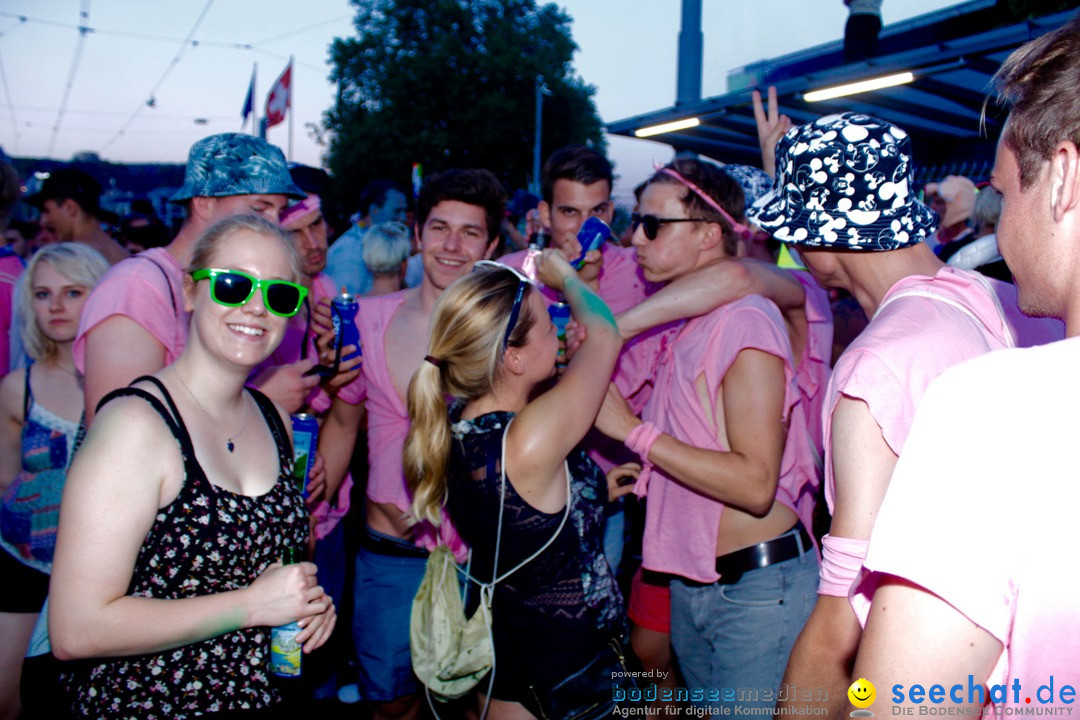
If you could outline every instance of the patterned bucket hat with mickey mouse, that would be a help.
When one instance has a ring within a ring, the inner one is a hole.
[[[893,250],[913,245],[929,237],[938,225],[938,215],[915,197],[909,138],[906,132],[893,124],[865,114],[847,113],[825,117],[789,130],[777,145],[777,177],[770,191],[747,210],[751,220],[781,241],[799,246],[858,251]]]

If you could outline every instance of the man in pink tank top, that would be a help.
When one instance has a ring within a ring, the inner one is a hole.
[[[375,702],[374,718],[414,718],[420,708],[419,684],[412,671],[409,649],[409,614],[425,568],[427,551],[437,539],[429,526],[413,526],[408,517],[410,499],[402,464],[402,448],[410,424],[405,399],[409,382],[427,352],[431,314],[440,295],[453,281],[472,271],[474,262],[489,257],[495,249],[506,200],[500,182],[487,170],[450,170],[427,179],[418,197],[416,231],[423,256],[424,276],[420,286],[383,296],[361,299],[357,319],[363,354],[362,374],[337,393],[318,440],[330,480],[344,475],[353,450],[365,400],[367,409],[369,474],[367,490],[366,521],[356,562],[354,637],[357,648],[360,697]],[[447,518],[441,526],[438,539],[459,553],[463,548]]]
[[[791,129],[777,145],[777,176],[772,191],[755,205],[750,216],[778,239],[795,246],[815,278],[823,285],[849,290],[872,321],[836,362],[824,401],[825,490],[833,520],[830,534],[824,537],[819,602],[793,650],[783,682],[791,687],[816,689],[814,693],[788,695],[780,704],[828,707],[830,716],[841,713],[861,630],[847,597],[861,566],[876,513],[903,445],[917,404],[927,384],[947,367],[989,351],[1015,344],[1032,345],[1060,336],[1060,326],[1024,318],[1016,308],[1013,287],[944,266],[923,242],[933,232],[938,216],[913,196],[910,142],[902,128],[866,115],[844,113]]]
[[[1076,408],[1080,395],[1076,371],[1080,358],[1080,127],[1080,18],[1074,16],[1066,25],[1017,49],[1005,62],[994,79],[1001,103],[1011,112],[1000,136],[991,182],[1004,196],[997,234],[1000,250],[1018,285],[1019,307],[1029,315],[1064,319],[1067,339],[1037,348],[994,352],[948,370],[930,385],[920,405],[875,524],[853,604],[861,612],[872,598],[854,670],[890,692],[895,714],[929,706],[940,713],[992,716],[1075,714],[1076,691],[1080,684],[1080,581],[1069,565],[1080,487],[1076,480]]]

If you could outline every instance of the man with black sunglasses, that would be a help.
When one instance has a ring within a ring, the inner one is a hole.
[[[419,684],[412,671],[409,652],[409,623],[411,606],[425,568],[428,550],[437,539],[453,548],[459,560],[465,560],[464,547],[447,519],[439,529],[439,538],[429,524],[412,525],[407,518],[411,502],[402,464],[402,451],[410,422],[405,399],[410,380],[427,352],[432,311],[443,290],[494,252],[507,199],[496,177],[486,170],[451,170],[429,177],[418,196],[415,232],[421,246],[424,275],[419,286],[387,295],[360,299],[357,320],[363,353],[361,376],[338,392],[320,434],[319,448],[326,461],[328,482],[332,487],[348,468],[365,404],[368,412],[368,474],[366,518],[356,562],[354,630],[361,697],[375,702],[374,717],[400,720],[415,717],[420,707]]]
[[[189,318],[183,300],[183,278],[197,239],[214,223],[232,215],[252,213],[276,222],[289,197],[302,198],[306,195],[292,181],[281,149],[247,134],[227,133],[201,139],[191,147],[184,184],[169,201],[185,205],[187,216],[178,234],[167,247],[150,249],[113,267],[96,286],[84,308],[73,352],[77,369],[85,375],[85,423],[91,422],[98,402],[108,392],[127,385],[136,377],[153,374],[177,358],[187,342]],[[306,360],[306,367],[279,368],[272,377],[265,377],[256,386],[278,403],[294,411],[318,378],[305,378],[302,373],[314,363]]]

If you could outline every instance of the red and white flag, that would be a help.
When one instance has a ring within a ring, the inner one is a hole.
[[[266,127],[271,127],[284,121],[287,112],[291,107],[291,78],[292,60],[273,85],[267,97],[265,113]]]

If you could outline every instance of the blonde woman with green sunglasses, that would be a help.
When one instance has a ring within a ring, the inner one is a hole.
[[[251,370],[274,350],[304,298],[298,259],[287,236],[274,224],[256,216],[234,216],[211,227],[198,242],[184,286],[184,303],[191,316],[189,340],[181,356],[170,366],[106,397],[72,467],[65,490],[52,586],[50,628],[54,652],[61,659],[85,659],[64,674],[63,683],[74,699],[74,715],[139,717],[186,716],[266,708],[279,699],[268,678],[269,628],[297,621],[303,629],[298,638],[307,653],[324,643],[336,622],[333,604],[318,585],[313,564],[281,565],[283,551],[305,546],[309,521],[298,489],[291,480],[291,430],[288,415],[259,392],[243,387]]]

